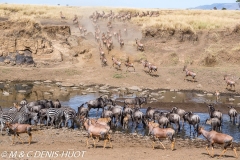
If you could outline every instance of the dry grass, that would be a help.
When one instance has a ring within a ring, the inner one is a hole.
[[[4,4],[0,4],[0,17],[14,17],[18,18],[23,16],[28,17],[35,18],[39,18],[60,19],[59,12],[63,11],[64,16],[68,19],[72,19],[76,13],[79,17],[84,16],[88,17],[92,12],[97,11],[101,12],[103,11],[108,12],[111,10],[116,13],[117,12],[138,12],[150,10],[159,11],[160,15],[159,17],[152,17],[132,18],[132,22],[142,25],[142,27],[154,26],[159,27],[162,29],[178,29],[189,30],[193,32],[197,30],[208,29],[219,29],[232,28],[238,24],[240,20],[240,12],[236,10],[235,11],[231,10],[170,10],[147,9],[125,8],[118,8],[96,7],[84,7],[62,6],[56,6],[34,5],[22,5]]]

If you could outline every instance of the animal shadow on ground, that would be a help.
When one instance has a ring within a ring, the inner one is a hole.
[[[230,155],[226,155],[226,153],[219,159],[230,158],[235,158],[235,157]],[[218,157],[221,155],[219,154],[214,154],[213,158]],[[205,155],[211,157],[208,153],[202,153],[200,154]],[[231,152],[231,150],[227,150],[230,152]]]
[[[237,90],[233,89],[227,88],[225,89],[231,92],[235,92]]]
[[[159,75],[157,74],[149,73],[149,71],[144,70],[145,73],[148,74],[153,77],[159,77]]]
[[[185,79],[186,81],[191,82],[199,82],[195,79]]]

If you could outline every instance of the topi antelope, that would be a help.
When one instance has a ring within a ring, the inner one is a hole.
[[[100,60],[101,58],[102,67],[105,66],[107,66],[107,59],[105,58],[106,57],[101,55]]]
[[[116,65],[118,66],[118,69],[122,69],[120,68],[121,66],[121,62],[116,59],[112,56],[113,66],[112,64],[113,68],[115,64]]]
[[[148,124],[149,130],[151,135],[153,135],[155,141],[156,138],[157,139],[164,139],[168,138],[171,142],[171,149],[173,152],[175,144],[175,140],[174,136],[175,132],[172,128],[160,128],[157,126],[153,124],[156,124],[152,121],[148,122]],[[152,144],[153,149],[155,149],[154,145],[155,143],[155,142],[154,140]],[[163,147],[165,150],[165,146],[159,141],[160,143]]]
[[[232,91],[232,87],[233,85],[235,91],[235,82],[232,78],[231,80],[227,75],[224,75],[224,80],[226,81],[227,85],[226,89],[227,89],[229,85],[231,88]]]
[[[65,15],[64,17],[62,11],[60,11],[60,15],[61,19],[65,19]]]
[[[78,19],[77,15],[74,15],[73,22],[73,24],[78,24]]]
[[[8,122],[6,122],[6,128],[10,129],[9,130],[10,135],[12,133],[14,136],[12,140],[12,145],[14,144],[14,140],[16,135],[17,135],[18,139],[21,140],[21,141],[23,145],[23,142],[19,135],[21,133],[27,133],[29,136],[29,143],[28,143],[30,146],[32,138],[31,129],[32,131],[31,125],[27,124],[17,124],[19,123],[12,124]]]
[[[185,81],[186,77],[191,76],[194,80],[196,76],[196,73],[193,72],[188,70],[186,64],[183,69],[183,71],[187,72],[186,73],[186,75],[184,79]]]
[[[136,40],[137,47],[137,51],[140,50],[140,51],[144,51],[144,45],[141,43],[139,43],[138,39],[134,39]]]
[[[133,68],[135,73],[135,69],[134,64],[129,62],[129,57],[128,57],[125,63],[126,68],[127,66],[126,73],[128,70],[128,68]]]
[[[232,137],[229,135],[221,133],[219,133],[215,131],[211,131],[209,132],[205,130],[204,129],[203,127],[199,127],[198,132],[198,136],[202,134],[207,140],[208,142],[208,146],[206,148],[207,151],[210,156],[213,157],[214,155],[214,153],[210,154],[209,150],[208,149],[210,146],[211,144],[212,148],[212,153],[213,151],[214,143],[220,144],[224,144],[224,149],[220,155],[219,158],[227,151],[227,147],[231,147],[235,154],[236,158],[238,157],[236,150],[235,146],[234,148],[233,145],[233,137]]]

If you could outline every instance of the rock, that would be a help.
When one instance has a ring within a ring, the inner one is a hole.
[[[159,93],[165,93],[167,91],[163,90],[161,91],[157,92]]]
[[[158,96],[160,95],[157,93],[152,93],[149,95],[157,97]]]
[[[203,85],[199,84],[195,87],[200,88],[202,88],[202,86]]]
[[[61,86],[62,83],[61,82],[57,82],[56,84],[57,86]]]
[[[10,63],[10,59],[6,59],[5,58],[4,63],[9,64]]]
[[[70,45],[72,47],[78,46],[78,37],[76,36],[71,35],[71,36],[67,38],[67,41]]]
[[[75,85],[76,84],[66,82],[62,82],[61,86],[64,87],[74,87]]]
[[[18,90],[19,93],[25,93],[27,91],[25,90]]]
[[[166,96],[162,96],[160,97],[158,98],[161,99],[162,99]]]
[[[44,81],[44,83],[52,83],[52,81],[51,80],[48,80]]]
[[[61,52],[59,50],[55,49],[54,50],[51,54],[51,60],[55,62],[62,62],[63,61],[63,57]]]
[[[42,82],[36,81],[35,80],[34,84],[42,84]]]
[[[27,87],[29,85],[25,84],[22,84],[22,87]]]
[[[200,97],[205,96],[202,94],[195,94]]]
[[[137,86],[133,86],[128,88],[129,90],[138,91],[142,91],[142,89]]]
[[[213,96],[213,94],[211,93],[207,93],[207,96]]]
[[[113,92],[118,92],[120,90],[116,89],[112,89]]]
[[[170,92],[174,92],[175,90],[174,89],[170,89]]]
[[[46,95],[50,95],[52,93],[46,92],[43,93]]]
[[[105,90],[99,90],[100,93],[109,93],[109,91]]]
[[[5,96],[9,96],[9,92],[3,91],[3,95]]]
[[[78,90],[80,88],[78,87],[70,87],[73,89]]]
[[[151,98],[151,101],[157,101],[157,99],[155,98]]]
[[[107,85],[101,87],[98,89],[102,90],[105,90],[109,88],[109,86],[105,86]]]

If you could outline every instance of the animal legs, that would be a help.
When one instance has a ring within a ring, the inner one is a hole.
[[[155,141],[152,142],[153,151],[155,148],[154,149]]]
[[[29,137],[29,146],[31,144],[32,138],[32,134],[30,134]]]
[[[211,156],[210,152],[209,151],[208,147],[207,145],[206,149],[209,155]]]
[[[162,146],[164,149],[165,150],[166,149],[162,142],[160,140],[159,142]]]
[[[175,139],[173,137],[173,140],[171,144],[171,146],[172,152],[174,150],[175,146]]]

